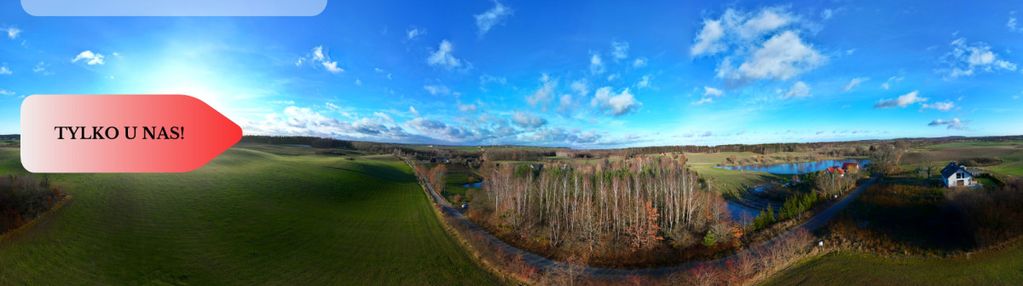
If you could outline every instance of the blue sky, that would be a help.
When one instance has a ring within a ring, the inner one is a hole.
[[[1023,4],[1004,1],[884,1],[769,2],[737,1],[699,4],[664,1],[639,5],[607,1],[505,1],[330,1],[322,14],[314,17],[34,17],[23,13],[17,0],[0,3],[0,99],[0,133],[18,133],[20,100],[31,94],[146,93],[187,93],[204,100],[241,125],[246,134],[305,135],[389,142],[456,144],[517,144],[595,148],[627,146],[829,141],[903,137],[1023,135]]]

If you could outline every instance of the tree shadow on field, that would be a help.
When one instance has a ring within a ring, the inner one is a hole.
[[[389,166],[375,164],[357,163],[350,163],[340,166],[326,166],[326,168],[356,173],[361,175],[374,178],[385,181],[405,183],[412,182],[416,182],[415,177],[410,174],[399,169]]]

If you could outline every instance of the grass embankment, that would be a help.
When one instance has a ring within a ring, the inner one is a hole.
[[[317,284],[458,284],[481,285],[498,283],[486,272],[479,268],[440,224],[409,168],[389,156],[364,156],[352,161],[338,156],[304,155],[281,155],[245,148],[233,148],[198,171],[180,174],[80,174],[50,175],[50,179],[74,197],[69,203],[27,228],[0,238],[0,285],[103,284],[107,285],[164,284],[228,285],[272,284],[302,285]],[[23,173],[16,148],[0,148],[0,174]]]
[[[967,256],[952,258],[933,258],[911,257],[889,258],[873,255],[849,252],[840,252],[829,254],[802,262],[769,280],[765,285],[1019,285],[1023,284],[1023,243],[1016,243],[1006,248],[989,250]]]

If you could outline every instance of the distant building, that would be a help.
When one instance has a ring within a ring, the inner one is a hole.
[[[834,167],[828,167],[826,170],[826,172],[833,174],[837,174],[841,177],[844,177],[846,170],[842,168],[836,166]]]
[[[941,170],[942,178],[946,186],[950,188],[955,187],[971,187],[976,183],[971,172],[968,171],[966,167],[956,162],[950,162],[946,167]]]
[[[842,165],[842,169],[849,173],[856,173],[858,172],[860,168],[859,163],[855,162],[847,162]]]

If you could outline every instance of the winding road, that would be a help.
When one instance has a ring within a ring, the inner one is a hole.
[[[873,177],[859,186],[854,190],[824,210],[818,213],[800,225],[772,239],[753,246],[748,247],[730,255],[712,260],[694,261],[687,262],[679,265],[636,269],[608,268],[585,266],[575,266],[574,270],[593,278],[602,279],[624,279],[637,276],[656,277],[663,277],[675,273],[688,270],[697,265],[707,263],[722,263],[727,260],[737,257],[743,252],[759,252],[772,247],[782,239],[792,235],[801,230],[812,231],[824,226],[847,206],[858,198],[868,187],[876,182],[879,178]],[[486,230],[472,222],[454,207],[442,196],[433,190],[432,186],[419,178],[420,184],[435,204],[439,206],[443,214],[464,227],[454,229],[470,232],[461,234],[466,237],[470,235],[482,237],[491,245],[495,246],[505,253],[511,253],[521,256],[524,262],[538,269],[549,270],[564,270],[572,268],[569,264],[553,260],[513,246],[503,241],[490,233]]]

